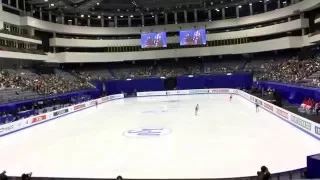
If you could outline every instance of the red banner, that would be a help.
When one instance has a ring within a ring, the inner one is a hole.
[[[271,111],[273,111],[273,106],[266,103],[263,104],[265,108]]]
[[[31,123],[34,123],[39,122],[45,120],[46,120],[46,115],[39,115],[41,116],[37,116],[33,118],[32,119]]]
[[[278,109],[276,109],[276,114],[277,114],[282,117],[288,119],[288,113],[283,111],[284,110]]]
[[[85,104],[78,104],[80,105],[75,105],[74,108],[74,110],[78,110],[84,108],[85,106]]]

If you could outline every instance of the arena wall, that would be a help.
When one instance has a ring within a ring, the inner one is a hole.
[[[284,23],[272,25],[264,27],[230,32],[207,34],[207,41],[216,40],[222,40],[235,39],[241,37],[252,37],[270,35],[282,33],[296,30],[309,27],[309,19],[302,18],[304,19],[298,19]],[[50,38],[50,46],[59,47],[104,47],[127,46],[140,46],[140,39],[120,39],[116,40],[94,39],[96,40],[90,39],[81,39],[59,38]],[[167,40],[168,44],[173,43],[179,43],[179,37],[175,36],[176,37],[168,37]]]
[[[27,16],[22,17],[4,11],[0,11],[0,21],[6,22],[17,25],[22,26],[27,26],[46,31],[50,32],[54,32],[68,34],[98,35],[117,35],[140,34],[141,32],[162,31],[173,32],[181,29],[200,28],[213,29],[233,27],[258,23],[275,20],[299,14],[302,12],[317,8],[320,4],[318,0],[306,0],[287,7],[264,13],[256,15],[232,19],[222,20],[209,22],[205,22],[180,24],[172,24],[155,26],[145,27],[121,27],[117,28],[103,27],[89,27],[68,25],[58,24],[37,19]]]

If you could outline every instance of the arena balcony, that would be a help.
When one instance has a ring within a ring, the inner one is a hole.
[[[196,22],[194,17],[188,20],[188,12],[186,18],[182,17],[183,21],[171,22],[160,24],[152,24],[149,26],[140,23],[140,26],[135,27],[129,26],[126,27],[118,26],[114,23],[108,24],[107,22],[110,16],[102,16],[90,15],[90,17],[85,17],[80,14],[74,14],[72,19],[65,17],[51,15],[50,21],[44,18],[36,18],[29,16],[19,16],[8,10],[8,5],[3,4],[3,9],[1,12],[0,21],[22,26],[31,27],[38,30],[55,33],[68,34],[72,34],[96,36],[104,36],[108,35],[112,36],[123,35],[138,35],[144,32],[155,32],[159,31],[174,32],[178,31],[181,29],[200,28],[204,28],[208,30],[239,27],[262,23],[269,21],[274,21],[303,13],[317,8],[319,5],[317,0],[311,0],[298,2],[288,6],[284,6],[280,3],[281,7],[269,5],[273,8],[268,8],[269,4],[280,2],[280,1],[269,0],[267,4],[259,3],[255,5],[255,3],[232,7],[216,9],[210,9],[210,13],[208,13],[200,19],[200,17]],[[132,16],[116,15],[111,18],[113,22],[115,18],[123,21],[128,22],[124,17],[130,18]],[[248,14],[244,12],[250,12],[250,6],[254,11],[255,7],[260,12],[257,14]],[[75,19],[91,23],[87,24],[83,24],[83,26],[79,26],[79,23],[75,23]],[[28,12],[20,9],[19,14],[25,14],[32,15],[35,13],[26,13]],[[62,19],[58,22],[54,22],[55,19]],[[40,9],[36,9],[31,12],[36,12]],[[153,21],[155,21],[156,16],[154,14]],[[176,15],[178,20],[181,16]],[[99,24],[93,24],[93,22],[97,22]],[[230,16],[228,16],[229,10],[230,12]],[[141,17],[138,19],[142,21]],[[170,14],[176,14],[171,12]],[[183,10],[182,14],[185,14]],[[168,19],[170,17],[168,13]]]

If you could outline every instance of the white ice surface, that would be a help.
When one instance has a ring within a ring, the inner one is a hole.
[[[234,96],[231,103],[228,95],[186,95],[182,96],[131,98],[113,101],[85,110],[0,138],[0,171],[5,169],[8,175],[20,175],[26,172],[33,172],[33,176],[58,177],[114,178],[119,175],[125,178],[214,178],[248,176],[255,175],[262,165],[266,165],[272,173],[286,171],[306,167],[306,156],[320,152],[320,141],[308,135],[273,115],[263,110],[256,114],[254,105],[241,97]],[[172,130],[171,134],[162,137],[142,138],[136,138],[123,136],[124,132],[138,128],[168,128]],[[196,104],[200,105],[199,115],[194,117],[194,109]],[[167,102],[174,99],[176,102]]]

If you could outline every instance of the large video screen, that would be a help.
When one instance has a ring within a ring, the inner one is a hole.
[[[192,45],[199,45],[206,44],[206,33],[205,29],[200,29],[196,30],[190,30],[180,31],[180,44],[181,46]]]
[[[166,33],[164,32],[157,32],[155,33],[147,33],[141,34],[141,47],[144,48],[150,48],[163,47],[167,47],[167,40]]]

